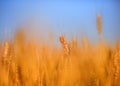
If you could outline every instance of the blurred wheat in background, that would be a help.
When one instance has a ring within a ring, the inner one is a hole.
[[[31,41],[27,42],[25,42],[25,37],[22,31],[18,31],[20,32],[16,32],[16,36],[14,38],[14,42],[6,41],[5,43],[1,44],[0,45],[0,86],[120,86],[120,42],[116,45],[115,49],[111,47],[106,43],[101,40],[97,45],[93,45],[88,42],[87,38],[83,38],[82,43],[78,43],[77,39],[72,39],[69,43],[66,38],[63,36],[58,37],[58,40],[61,44],[61,48],[57,47],[53,45],[51,50],[49,44],[40,46],[37,44]],[[98,35],[102,35],[102,23],[101,16],[99,15],[98,14],[97,19]]]

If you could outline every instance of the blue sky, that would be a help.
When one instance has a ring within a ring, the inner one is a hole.
[[[40,0],[38,1],[33,0],[27,1],[23,0],[15,1],[9,1],[5,0],[7,1],[0,1],[0,40],[6,39],[4,38],[7,36],[12,37],[17,27],[18,27],[21,25],[23,25],[30,20],[34,19],[36,23],[37,27],[38,26],[43,24],[40,22],[44,22],[48,24],[49,30],[50,30],[54,31],[54,35],[57,36],[58,36],[62,33],[69,37],[76,36],[78,37],[76,38],[80,38],[83,36],[87,36],[88,39],[92,41],[97,41],[98,39],[98,35],[96,25],[96,16],[97,14],[101,14],[102,16],[103,33],[103,37],[107,42],[111,43],[115,43],[116,41],[120,40],[120,34],[119,36],[120,28],[120,8],[119,10],[120,1],[115,0],[99,1],[94,0],[88,1],[89,0],[83,1],[84,0],[78,1],[62,1],[58,0],[44,1]],[[35,29],[35,31],[34,31],[36,34],[40,34],[40,30],[39,29]],[[46,30],[42,30],[45,31],[46,32],[47,28]]]

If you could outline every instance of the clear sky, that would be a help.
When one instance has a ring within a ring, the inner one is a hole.
[[[43,24],[40,22],[45,22],[49,25],[51,29],[48,29],[54,31],[56,36],[60,35],[62,33],[66,34],[68,36],[77,36],[77,38],[82,38],[80,37],[85,36],[92,41],[97,41],[98,37],[98,35],[96,25],[96,16],[97,14],[101,14],[102,16],[103,33],[103,37],[106,41],[110,43],[114,43],[119,40],[120,40],[120,1],[118,0],[105,0],[107,1],[101,0],[84,0],[86,1],[82,0],[70,0],[72,1],[58,0],[33,0],[12,0],[10,1],[6,0],[1,0],[0,3],[0,40],[3,40],[6,36],[13,36],[14,33],[17,27],[24,24],[28,21],[32,19],[33,19],[38,22],[37,23],[38,26]],[[38,29],[34,32],[40,35],[40,31]],[[43,30],[44,33],[47,33],[45,32],[47,31]]]

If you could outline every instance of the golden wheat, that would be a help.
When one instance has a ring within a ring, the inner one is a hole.
[[[115,49],[111,47],[106,43],[102,41],[99,41],[97,45],[94,45],[90,44],[86,37],[83,38],[82,42],[77,42],[80,40],[73,39],[68,43],[67,38],[66,40],[64,36],[60,36],[58,40],[57,41],[61,43],[64,50],[63,50],[58,46],[53,45],[52,47],[46,44],[41,45],[37,44],[32,41],[27,41],[25,40],[26,38],[22,31],[18,32],[17,33],[13,42],[8,42],[2,43],[5,45],[0,44],[0,86],[120,86],[120,46],[119,42],[116,48],[115,46]],[[97,16],[98,22],[98,32],[100,36],[102,33],[101,16]]]
[[[98,15],[97,18],[97,22],[98,34],[101,35],[102,33],[102,20],[101,15]]]
[[[68,44],[63,36],[59,37],[59,39],[64,49],[65,54],[68,55],[70,54],[70,48]]]

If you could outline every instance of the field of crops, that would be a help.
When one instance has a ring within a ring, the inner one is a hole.
[[[14,41],[7,41],[3,43],[0,44],[0,86],[120,86],[120,43],[117,43],[114,48],[110,46],[105,42],[103,40],[99,40],[99,41],[96,45],[90,44],[87,38],[82,38],[84,39],[80,42],[78,42],[75,38],[68,42],[65,36],[59,36],[57,41],[62,45],[60,47],[54,46],[56,45],[50,46],[46,44],[41,44],[35,43],[31,41],[26,42],[25,37],[22,32],[16,32],[16,36],[14,37]],[[101,18],[102,17],[98,16],[97,27],[98,25],[98,34],[100,38],[102,34],[102,29]]]

